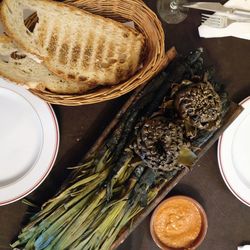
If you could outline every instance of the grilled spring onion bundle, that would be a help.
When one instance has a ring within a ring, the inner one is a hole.
[[[12,244],[12,248],[45,250],[82,249],[110,249],[122,229],[155,198],[163,185],[174,177],[181,170],[181,162],[178,158],[180,154],[187,155],[190,147],[183,142],[181,136],[175,143],[173,154],[169,154],[168,163],[169,168],[163,165],[164,159],[160,160],[161,169],[157,170],[157,162],[152,158],[157,148],[151,147],[149,155],[146,150],[152,144],[149,139],[148,144],[143,146],[138,137],[147,136],[151,133],[150,126],[160,126],[160,133],[165,131],[163,127],[165,121],[150,122],[151,117],[162,103],[171,82],[178,82],[186,76],[201,73],[202,69],[201,51],[197,50],[186,58],[171,65],[167,73],[163,72],[138,94],[138,98],[122,117],[116,128],[104,143],[86,163],[76,168],[68,185],[61,190],[59,194],[44,204],[41,210],[31,218],[29,223],[20,233],[16,242]],[[174,134],[180,135],[180,129],[175,130],[175,123],[169,123],[169,128],[172,128]],[[146,124],[148,121],[149,126],[140,127],[139,123]],[[138,143],[136,151],[133,146],[136,139]],[[139,131],[137,135],[133,134],[136,126]],[[154,136],[152,133],[153,139],[158,139],[162,135]],[[179,166],[173,167],[171,161]],[[167,142],[169,138],[165,137],[163,141]],[[205,140],[199,140],[200,146]],[[171,148],[173,144],[165,143]],[[148,158],[142,157],[145,152]],[[190,157],[184,157],[185,160],[190,159]],[[181,146],[185,145],[185,149]]]

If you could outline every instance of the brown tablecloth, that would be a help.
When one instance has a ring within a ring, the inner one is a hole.
[[[219,172],[216,153],[217,145],[214,145],[200,161],[197,165],[174,189],[169,195],[182,194],[193,197],[203,205],[207,213],[209,226],[207,235],[199,250],[235,250],[238,245],[250,242],[250,208],[243,204],[233,196],[226,186]],[[250,41],[233,38],[203,39],[198,36],[197,28],[200,22],[200,11],[191,10],[187,19],[183,23],[176,25],[168,25],[163,23],[166,33],[166,45],[168,49],[174,45],[179,53],[183,54],[197,47],[204,47],[207,63],[215,65],[217,72],[217,77],[225,86],[232,100],[238,102],[250,95]],[[57,115],[60,127],[61,141],[58,157],[53,170],[41,186],[28,197],[40,204],[46,200],[54,194],[69,172],[68,167],[77,163],[117,112],[128,96],[128,95],[112,101],[95,105],[76,107],[67,107],[53,106]],[[27,207],[19,201],[8,206],[0,207],[0,250],[10,249],[9,244],[16,236],[20,229]],[[149,231],[149,216],[131,235],[118,250],[149,250],[158,249],[152,240]],[[147,4],[155,10],[155,0],[147,0]]]

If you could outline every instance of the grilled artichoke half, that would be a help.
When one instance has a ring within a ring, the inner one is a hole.
[[[196,157],[189,148],[190,146],[189,144],[184,142],[183,133],[182,127],[178,124],[173,122],[167,121],[165,117],[157,116],[146,121],[141,128],[134,143],[132,147],[137,155],[145,162],[147,166],[155,170],[157,173],[162,174],[175,170],[179,170],[184,166],[191,166],[196,158]]]
[[[179,89],[174,95],[174,104],[175,108],[182,119],[190,125],[194,127],[202,130],[213,131],[221,126],[221,122],[222,104],[219,96],[209,82],[204,82],[194,83],[189,81],[181,84]]]

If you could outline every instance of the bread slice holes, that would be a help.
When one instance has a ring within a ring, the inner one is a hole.
[[[125,54],[121,54],[119,57],[119,63],[123,64],[124,63],[126,62],[127,56]]]
[[[68,78],[71,79],[76,79],[76,76],[72,74],[68,74]]]
[[[10,56],[11,56],[12,59],[18,60],[26,58],[26,55],[19,53],[17,52],[19,51],[15,51],[13,52],[12,52]]]
[[[79,76],[78,81],[79,79],[79,83],[84,83],[89,79],[87,77],[83,76]]]
[[[117,63],[117,59],[112,58],[108,60],[110,61],[107,63],[112,64],[113,64]]]
[[[33,10],[29,9],[24,9],[23,12],[23,20],[24,24],[27,29],[27,34],[32,33],[33,33],[36,27],[39,23],[39,18],[36,11],[35,13]],[[29,17],[27,20],[26,17]],[[31,20],[33,21],[30,21]]]

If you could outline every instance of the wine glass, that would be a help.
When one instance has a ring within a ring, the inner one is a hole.
[[[184,8],[186,7],[182,6],[188,2],[185,0],[158,0],[157,2],[157,6],[158,12],[162,19],[166,22],[170,24],[177,24],[183,21],[187,16],[188,8]]]

